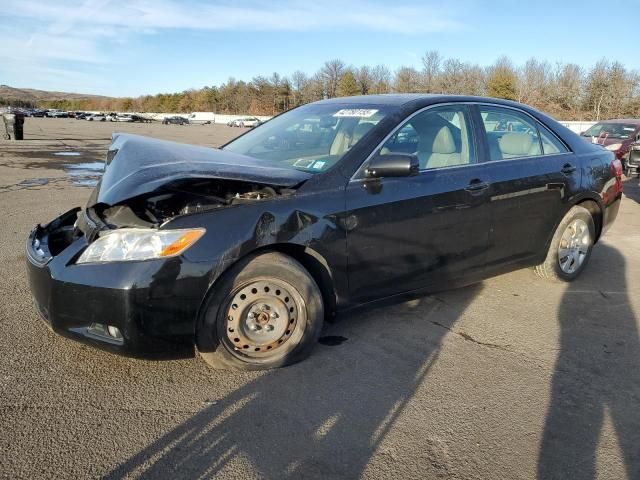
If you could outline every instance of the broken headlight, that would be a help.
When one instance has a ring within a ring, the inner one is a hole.
[[[183,252],[197,241],[205,232],[204,228],[167,230],[155,230],[135,228],[122,228],[122,229],[110,231],[101,235],[98,239],[89,245],[76,262],[77,264],[101,262],[124,261],[135,261],[176,256]]]

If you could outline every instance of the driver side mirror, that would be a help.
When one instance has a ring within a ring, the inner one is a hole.
[[[418,158],[415,154],[395,153],[388,153],[384,154],[377,154],[370,162],[366,169],[365,173],[368,178],[393,177],[403,177],[414,176],[419,173],[419,162]]]

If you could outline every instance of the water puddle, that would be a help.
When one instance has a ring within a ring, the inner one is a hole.
[[[102,162],[84,162],[82,163],[65,164],[63,167],[66,174],[70,177],[72,184],[79,186],[94,187],[100,179],[103,173],[105,164]]]
[[[60,156],[80,156],[81,154],[80,152],[66,151],[62,152],[57,152],[53,153],[53,155]]]

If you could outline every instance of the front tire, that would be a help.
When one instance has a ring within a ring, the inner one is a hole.
[[[262,370],[286,366],[300,361],[308,356],[317,342],[323,322],[324,314],[321,292],[311,275],[293,258],[277,252],[269,252],[250,257],[230,269],[215,286],[207,301],[196,330],[196,348],[201,358],[211,367],[217,369],[248,370]]]
[[[540,277],[556,281],[570,282],[577,278],[585,268],[590,258],[595,238],[595,226],[593,218],[588,210],[578,205],[570,209],[558,226],[551,241],[547,255],[543,263],[535,267],[535,271]]]

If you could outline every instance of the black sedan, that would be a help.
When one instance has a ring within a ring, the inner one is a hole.
[[[170,124],[183,125],[187,125],[190,123],[188,119],[184,117],[178,116],[173,116],[169,117],[165,117],[162,122],[162,123],[166,125]]]
[[[621,166],[612,153],[588,143],[544,114],[517,103],[485,98],[447,96],[385,95],[332,99],[296,108],[241,136],[218,150],[116,133],[106,158],[104,175],[84,208],[77,208],[32,231],[26,244],[30,285],[42,318],[58,333],[129,355],[164,351],[178,343],[194,346],[207,363],[215,368],[264,369],[294,363],[309,354],[316,342],[325,316],[407,294],[412,295],[473,283],[496,274],[532,266],[540,276],[571,282],[585,269],[595,243],[617,216],[622,193]]]

